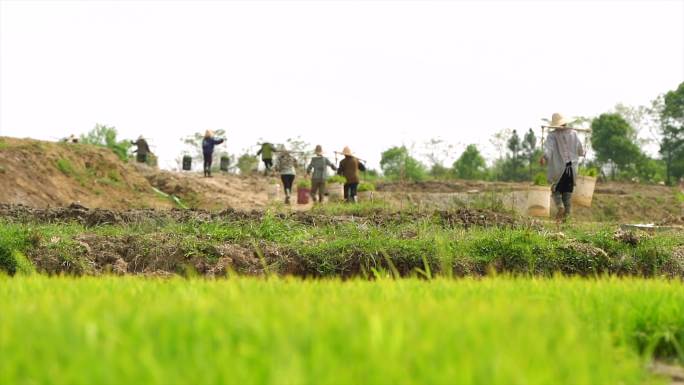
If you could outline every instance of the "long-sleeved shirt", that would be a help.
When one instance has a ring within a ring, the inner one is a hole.
[[[151,153],[149,146],[145,139],[139,139],[136,141],[131,141],[131,145],[132,144],[138,147],[137,148],[134,152],[142,155]]]
[[[275,167],[277,171],[279,171],[281,175],[296,175],[296,169],[297,163],[295,158],[288,153],[282,153],[278,156]]]
[[[562,176],[568,162],[572,162],[573,174],[573,178],[576,177],[578,169],[578,161],[580,156],[584,156],[584,150],[576,131],[570,128],[564,129],[557,129],[549,133],[544,146],[544,157],[547,163],[547,179],[549,183],[553,185],[557,183]]]
[[[329,167],[334,170],[337,170],[336,166],[325,157],[323,156],[314,156],[311,160],[307,168],[307,173],[312,173],[312,180],[323,180],[327,179],[327,168]]]
[[[356,158],[352,156],[345,156],[340,162],[338,170],[338,174],[343,175],[346,179],[348,183],[359,183],[360,181],[359,171],[365,171],[365,166]]]
[[[268,143],[263,143],[260,149],[257,153],[257,155],[261,155],[262,160],[272,159],[272,155],[275,150],[274,146],[272,144]]]
[[[202,142],[202,147],[203,153],[210,156],[213,153],[215,145],[221,144],[226,140],[224,139],[216,139],[212,137],[205,137]]]

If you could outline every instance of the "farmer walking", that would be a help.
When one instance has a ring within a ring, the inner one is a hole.
[[[292,186],[295,178],[297,163],[295,158],[291,155],[289,151],[284,149],[279,152],[277,162],[275,166],[276,171],[279,171],[285,194],[285,204],[289,204],[292,190]]]
[[[322,204],[324,199],[327,175],[327,168],[329,167],[333,170],[337,170],[337,167],[327,158],[323,156],[322,146],[318,144],[315,148],[315,155],[311,160],[307,168],[307,174],[311,174],[311,196],[314,203],[317,202],[316,196],[318,193],[318,202]]]
[[[558,209],[556,216],[557,221],[563,221],[567,219],[571,213],[571,201],[578,169],[578,161],[580,156],[584,156],[584,150],[576,131],[568,126],[566,121],[560,113],[554,113],[549,128],[552,129],[549,134],[544,145],[544,152],[540,160],[541,166],[548,165],[547,174],[547,179],[551,186],[551,190],[552,198]]]
[[[357,158],[353,156],[350,149],[347,145],[342,152],[345,158],[341,160],[338,168],[337,173],[344,176],[346,180],[344,187],[344,199],[348,202],[356,202],[357,188],[360,181],[359,171],[365,171],[365,167]]]
[[[146,163],[147,161],[148,154],[152,153],[151,152],[148,144],[142,135],[135,141],[131,141],[131,144],[137,147],[134,151],[136,154],[136,161],[140,163]]]
[[[213,157],[214,147],[219,144],[224,143],[225,139],[218,138],[214,138],[214,133],[210,130],[206,130],[205,135],[202,142],[202,146],[204,165],[203,163],[204,175],[206,177],[211,177],[211,169]]]
[[[261,147],[257,153],[257,157],[260,154],[265,167],[264,175],[267,175],[273,165],[273,152],[275,151],[275,147],[269,142],[261,143]]]

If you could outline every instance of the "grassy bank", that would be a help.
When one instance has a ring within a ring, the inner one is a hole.
[[[325,384],[358,383],[560,384],[601,383],[642,384],[653,380],[646,367],[653,357],[681,360],[684,343],[684,293],[679,282],[654,280],[541,280],[500,278],[479,280],[321,281],[238,279],[214,281],[125,278],[51,278],[35,276],[22,278],[0,278],[0,352],[0,383],[160,383],[296,383]]]
[[[486,216],[470,211],[423,213],[368,213],[364,216],[301,214],[283,216],[273,213],[201,218],[166,219],[161,222],[148,221],[88,226],[71,220],[64,223],[26,222],[16,223],[4,222],[0,229],[0,268],[11,274],[27,270],[25,260],[30,261],[37,271],[46,273],[95,274],[111,271],[118,273],[158,273],[224,275],[231,271],[248,274],[277,274],[315,277],[336,276],[345,277],[358,276],[369,277],[390,274],[428,278],[433,275],[458,276],[498,273],[550,276],[556,273],[587,276],[610,274],[619,275],[684,277],[684,240],[678,232],[649,234],[619,232],[616,226],[583,224],[564,227],[561,232],[554,228],[512,221],[510,217]]]

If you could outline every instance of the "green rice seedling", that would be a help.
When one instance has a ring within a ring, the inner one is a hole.
[[[681,347],[684,342],[684,292],[679,281],[628,279],[570,279],[559,277],[539,279],[501,277],[478,279],[386,279],[389,272],[376,269],[375,281],[347,280],[248,279],[236,277],[226,280],[130,278],[0,277],[0,383],[143,383],[338,384],[342,383],[397,384],[452,383],[465,384],[625,384],[666,383],[669,379],[655,377],[647,370],[652,359],[681,360]]]

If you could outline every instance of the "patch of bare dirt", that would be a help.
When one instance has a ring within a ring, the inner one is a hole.
[[[137,168],[151,185],[165,193],[179,197],[185,204],[191,207],[212,210],[219,210],[227,208],[242,210],[248,210],[265,207],[268,203],[267,189],[270,181],[268,178],[252,175],[246,177],[222,173],[218,173],[208,178],[193,172],[181,172],[161,171],[141,166]]]

